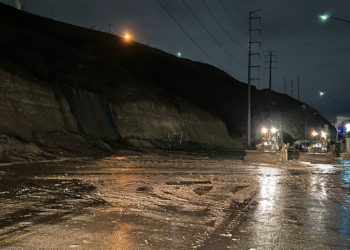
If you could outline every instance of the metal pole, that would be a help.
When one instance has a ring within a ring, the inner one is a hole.
[[[251,17],[253,12],[250,12],[249,15],[249,28],[248,47],[248,107],[247,132],[247,141],[248,147],[250,147],[251,141],[251,71],[250,73],[251,67],[251,24],[252,20]]]
[[[272,85],[271,87],[272,83],[271,85],[272,79],[272,52],[268,52],[270,53],[270,61],[269,76],[269,98],[271,102],[271,91]]]
[[[334,121],[334,126],[335,128],[336,120],[336,100],[330,96],[326,93],[322,92],[320,92],[321,96],[324,95],[325,95],[330,98],[330,99],[334,101],[334,120],[333,123]]]
[[[299,83],[299,77],[297,77],[298,87],[298,101],[300,101],[300,96]]]
[[[247,133],[247,143],[250,148],[251,146],[251,66],[251,55],[252,57],[251,49],[251,45],[252,41],[251,40],[252,24],[252,19],[254,19],[254,17],[252,17],[252,13],[259,11],[261,10],[260,9],[253,11],[249,12],[249,28],[248,47],[248,106]]]
[[[334,128],[336,125],[336,121],[337,123],[336,118],[336,100],[334,100]]]
[[[307,119],[306,117],[305,130],[304,142],[304,146],[306,150],[306,142],[307,128]]]
[[[318,113],[313,113],[313,114],[309,116],[306,118],[305,129],[304,145],[304,146],[306,150],[306,144],[307,130],[307,119],[312,116]]]

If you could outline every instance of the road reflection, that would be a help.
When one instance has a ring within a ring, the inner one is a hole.
[[[121,224],[118,228],[118,229],[112,232],[111,231],[110,239],[106,241],[106,244],[110,243],[110,245],[106,245],[106,249],[117,250],[133,249],[137,249],[134,244],[133,241],[133,236],[131,231],[132,229],[132,225],[128,224]]]
[[[258,178],[261,184],[260,193],[260,200],[259,204],[258,209],[261,213],[270,213],[274,211],[275,200],[278,195],[279,190],[277,188],[277,184],[279,180],[280,176],[279,175],[275,175],[271,176],[272,175],[265,176],[267,175],[262,175]]]
[[[345,191],[344,194],[343,199],[346,203],[348,206],[349,209],[350,207],[350,161],[346,160],[348,161],[343,161],[343,171],[341,171],[340,178],[341,182],[342,182],[341,186],[344,191]]]
[[[258,205],[253,218],[252,223],[254,220],[254,227],[252,224],[251,230],[254,238],[261,239],[264,243],[271,242],[267,244],[273,245],[275,238],[281,230],[282,225],[281,216],[275,216],[281,213],[280,208],[276,206],[283,195],[279,185],[281,177],[280,173],[276,170],[263,168],[265,169],[260,169],[259,182],[260,180],[260,190],[258,196]],[[269,226],[267,231],[266,224],[274,226]],[[249,228],[247,231],[249,234]]]
[[[327,183],[324,176],[322,174],[321,176],[316,174],[310,174],[309,177],[308,190],[307,188],[308,194],[309,195],[313,195],[311,196],[317,195],[319,199],[326,199],[328,198],[326,189],[326,185]]]
[[[314,172],[304,169],[281,172],[263,167],[258,178],[260,182],[260,190],[256,197],[257,201],[257,206],[255,210],[241,225],[238,233],[234,234],[235,241],[230,244],[230,249],[346,249],[350,249],[350,214],[348,209],[343,205],[332,198],[330,194],[330,188],[333,188],[337,180],[341,179],[343,184],[349,189],[350,171],[346,170],[340,171],[339,167],[335,167],[330,165],[317,166]]]

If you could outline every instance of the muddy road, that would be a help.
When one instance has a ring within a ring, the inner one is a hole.
[[[331,165],[309,164],[304,162],[290,161],[286,163],[267,164],[242,161],[242,156],[234,152],[202,152],[192,153],[156,151],[139,152],[124,150],[115,155],[97,159],[84,158],[0,165],[0,249],[7,249],[191,249],[350,249],[350,162],[340,162]]]

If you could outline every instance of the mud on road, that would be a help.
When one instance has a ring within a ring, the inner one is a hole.
[[[348,175],[346,166],[314,165],[296,162],[268,164],[241,161],[242,156],[233,152],[199,152],[195,153],[155,151],[139,152],[123,150],[116,155],[98,159],[73,159],[62,161],[19,164],[1,166],[0,202],[0,246],[4,249],[213,249],[297,249],[301,247],[312,250],[315,245],[320,249],[341,249],[350,245],[348,205]],[[315,214],[336,211],[344,223],[340,225],[339,219],[324,217],[330,222],[319,221],[321,229],[312,234],[307,234],[311,229],[306,211],[322,209]],[[281,232],[273,232],[277,225],[283,225]],[[256,233],[257,229],[270,233]],[[305,202],[309,199],[316,203]],[[323,237],[328,232],[328,237]]]

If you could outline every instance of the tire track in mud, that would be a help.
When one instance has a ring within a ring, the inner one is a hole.
[[[6,243],[13,237],[17,238],[23,234],[27,235],[28,231],[40,224],[51,224],[77,214],[83,213],[86,207],[94,207],[102,204],[106,202],[92,195],[96,188],[78,179],[72,179],[68,177],[62,178],[56,177],[52,178],[39,177],[25,173],[25,177],[16,171],[2,175],[0,186],[0,245]]]
[[[204,240],[202,245],[195,249],[202,250],[211,250],[222,249],[222,246],[226,245],[228,246],[232,241],[232,237],[234,237],[234,233],[238,228],[240,224],[245,218],[245,217],[255,209],[257,205],[256,201],[254,199],[257,193],[257,188],[254,188],[252,192],[242,201],[233,201],[229,208],[223,210],[226,216],[223,222],[212,232],[208,238]],[[237,192],[251,187],[248,186],[237,186],[236,188]]]

